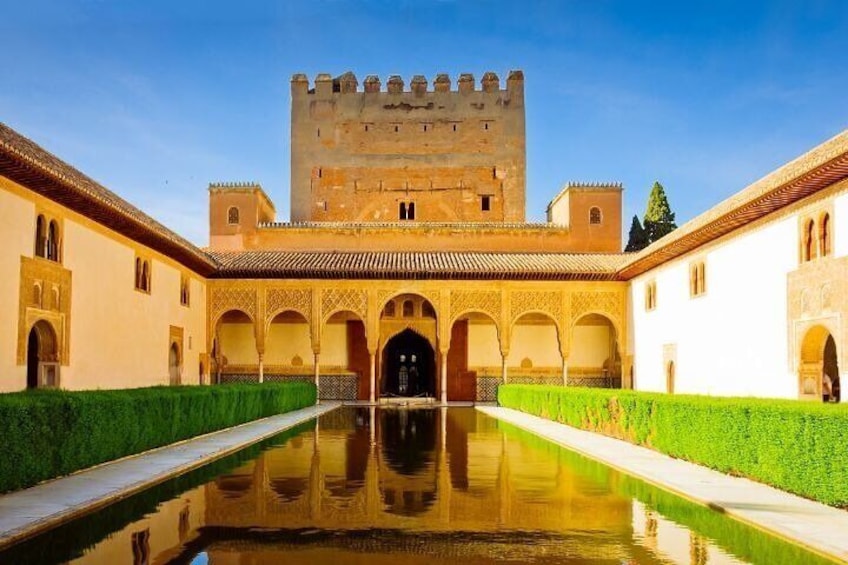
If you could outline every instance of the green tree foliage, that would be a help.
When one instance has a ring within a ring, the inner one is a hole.
[[[788,400],[674,395],[618,390],[530,385],[501,385],[497,391],[498,404],[575,427],[612,436],[733,475],[744,476],[837,507],[848,507],[848,481],[834,479],[843,476],[848,466],[848,449],[843,449],[845,431],[848,427],[848,405],[811,403]]]
[[[648,235],[642,225],[637,215],[634,215],[632,221],[627,245],[624,251],[629,252],[638,251],[644,248],[649,244]]]
[[[663,187],[659,182],[655,182],[652,188],[643,220],[644,229],[647,233],[649,243],[656,241],[677,228],[675,221],[675,215],[671,210]]]

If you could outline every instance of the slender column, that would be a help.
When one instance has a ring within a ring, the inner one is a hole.
[[[372,351],[369,351],[370,365],[370,387],[369,400],[371,404],[374,404],[376,400],[376,350]]]
[[[562,385],[567,387],[568,383],[568,362],[566,358],[563,358],[562,365]]]
[[[316,387],[317,395],[316,400],[316,404],[320,404],[320,372],[319,359],[320,355],[317,351],[314,354],[314,383]]]
[[[441,403],[446,405],[447,401],[447,363],[448,351],[446,350],[441,352],[441,368],[440,375],[441,379],[440,383],[441,393]]]
[[[258,367],[259,375],[258,373],[259,383],[264,383],[264,357],[263,353],[258,353]]]
[[[508,354],[503,352],[502,357],[502,384],[507,384],[508,375],[507,368],[507,360]]]

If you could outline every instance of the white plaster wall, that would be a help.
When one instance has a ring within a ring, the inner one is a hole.
[[[254,331],[254,327],[252,323],[221,323],[218,332],[221,351],[223,355],[226,359],[227,365],[245,365],[258,364],[258,357]],[[311,356],[306,359],[312,359]]]
[[[794,214],[695,254],[665,264],[634,279],[630,287],[633,320],[629,325],[634,355],[634,375],[636,388],[642,390],[665,391],[665,370],[663,366],[663,345],[676,344],[675,392],[688,393],[795,398],[796,387],[787,352],[787,273],[797,268],[797,220]],[[696,298],[689,297],[689,263],[696,259],[706,260],[706,294]],[[657,304],[655,311],[646,312],[644,308],[644,286],[651,279],[656,280]]]
[[[510,351],[507,360],[510,367],[519,367],[523,359],[528,358],[532,361],[533,367],[562,367],[562,359],[559,349],[556,325],[524,325],[518,324],[513,326],[512,331]]]
[[[197,276],[192,276],[189,308],[180,304],[180,270],[169,263],[153,259],[151,265],[151,290],[149,294],[135,290],[134,284],[136,251],[131,245],[109,237],[97,229],[66,219],[64,224],[63,263],[72,273],[70,365],[62,368],[61,379],[63,388],[73,389],[138,387],[169,384],[168,358],[170,326],[182,327],[184,331],[182,384],[199,384],[199,355],[204,352],[206,303],[205,285]]]
[[[848,255],[848,193],[844,193],[834,198],[834,216],[833,220],[834,230],[834,236],[833,247],[835,256],[844,256]]]
[[[296,356],[300,357],[304,366],[313,364],[313,354],[311,345],[310,326],[305,322],[272,323],[266,336],[264,360],[266,364],[279,365],[284,365],[288,366],[292,364],[292,359]]]
[[[578,367],[597,368],[602,367],[604,363],[610,356],[610,326],[592,325],[576,325],[573,331],[573,337],[568,362],[570,367]]]
[[[319,361],[321,367],[347,367],[348,363],[347,342],[347,328],[346,323],[329,323],[324,326],[321,339],[321,353]]]
[[[480,324],[470,323],[468,327],[468,367],[496,367],[500,368],[502,364],[499,341],[495,324]]]
[[[5,189],[5,179],[0,176],[0,239],[3,243],[0,247],[0,313],[0,392],[20,390],[26,387],[26,365],[18,366],[16,362],[18,329],[21,256],[32,257],[34,252],[35,214],[35,204]]]

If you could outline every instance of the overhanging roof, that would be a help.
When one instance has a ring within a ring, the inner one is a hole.
[[[848,177],[848,129],[745,188],[639,252],[630,255],[619,271],[620,278],[628,280],[666,262],[696,249],[701,246],[796,202]]]
[[[296,252],[274,251],[241,251],[237,252],[210,252],[220,265],[215,276],[221,278],[407,279],[466,280],[549,280],[554,281],[583,280],[618,281],[616,270],[627,257],[622,254],[507,253],[445,252]]]
[[[201,275],[210,276],[217,266],[208,255],[191,243],[87,176],[4,124],[0,122],[0,174],[29,189],[46,197],[131,239],[173,258]]]

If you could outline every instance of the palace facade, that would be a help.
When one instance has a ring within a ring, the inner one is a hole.
[[[621,184],[569,183],[550,200],[546,223],[525,222],[524,76],[513,70],[502,89],[495,73],[485,73],[478,90],[471,75],[461,75],[455,90],[446,74],[435,77],[432,91],[423,77],[414,77],[408,91],[400,77],[390,77],[384,91],[378,77],[367,77],[361,90],[354,75],[319,75],[311,86],[303,74],[292,77],[292,222],[277,222],[274,204],[259,184],[218,182],[209,186],[210,246],[200,249],[6,125],[0,127],[0,313],[0,391],[49,386],[75,389],[298,379],[317,380],[322,398],[372,400],[393,396],[420,396],[444,400],[491,400],[498,382],[517,382],[633,388],[652,391],[839,400],[848,305],[848,132],[841,134],[744,189],[642,251],[622,254]]]

